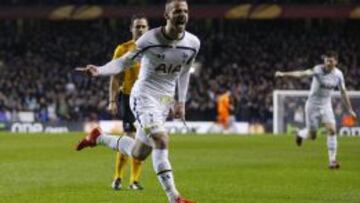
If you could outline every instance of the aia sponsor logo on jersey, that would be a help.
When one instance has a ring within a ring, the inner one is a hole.
[[[189,56],[187,53],[183,52],[182,57],[183,61],[181,62],[186,63],[187,60]]]
[[[328,89],[335,89],[336,87],[336,86],[331,84],[321,83],[320,86],[321,88]]]
[[[173,74],[177,73],[181,71],[181,67],[182,67],[180,64],[178,65],[169,64],[169,65],[162,63],[156,67],[155,70],[158,73],[162,75],[166,75]]]
[[[315,74],[314,76],[318,81],[320,85],[321,88],[326,89],[330,89],[328,90],[335,89],[337,86],[336,85],[329,83],[329,79],[325,79],[328,81],[322,81],[325,80],[324,77],[323,78],[321,74]],[[336,78],[331,78],[331,80],[336,80]]]

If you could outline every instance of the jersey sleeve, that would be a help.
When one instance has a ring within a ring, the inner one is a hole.
[[[150,43],[149,42],[150,35],[149,33],[145,33],[145,34],[141,36],[137,41],[136,39],[135,45],[135,49],[133,51],[132,60],[136,61],[140,61],[141,58],[143,54],[146,50]]]
[[[315,75],[319,74],[321,70],[321,66],[317,65],[315,66],[314,66],[312,70],[313,70],[313,74]]]
[[[178,91],[178,101],[181,102],[185,102],[186,100],[186,95],[188,87],[188,85],[190,77],[190,73],[191,63],[190,65],[186,65],[180,74],[178,81],[177,87]]]
[[[339,79],[338,88],[341,90],[345,90],[346,89],[344,77],[342,72],[339,71]]]
[[[195,40],[195,47],[196,51],[187,63],[180,74],[180,75],[177,82],[178,82],[177,86],[178,92],[178,101],[181,102],[185,102],[186,100],[186,95],[187,93],[190,76],[190,70],[200,49],[200,41],[197,37]]]
[[[142,53],[146,50],[148,39],[148,33],[146,33],[136,41],[136,45],[135,49],[129,51],[124,54],[119,58],[117,58],[98,68],[99,75],[106,76],[115,75],[126,70],[127,69],[133,66],[135,62],[140,60],[142,56]]]
[[[312,69],[309,70],[312,70],[312,77],[317,78],[315,79],[320,80],[319,77],[321,73],[321,66],[319,65],[314,66]]]
[[[188,66],[189,65],[191,66],[198,54],[200,49],[201,43],[200,41],[196,36],[194,40],[194,45],[195,45],[194,47],[196,51],[195,52],[188,62]]]

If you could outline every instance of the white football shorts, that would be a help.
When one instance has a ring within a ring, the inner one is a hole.
[[[311,131],[317,131],[321,124],[327,123],[336,124],[335,118],[331,104],[325,105],[321,105],[311,104],[310,102],[306,102],[305,109],[306,123],[306,127]]]
[[[145,144],[151,146],[150,141],[148,136],[153,133],[166,132],[164,125],[170,110],[173,104],[173,97],[167,96],[159,96],[144,94],[130,94],[130,107],[136,119],[137,123],[137,130],[136,137]]]

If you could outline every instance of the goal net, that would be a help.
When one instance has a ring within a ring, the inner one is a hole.
[[[305,103],[308,97],[309,91],[305,90],[275,90],[273,93],[273,133],[276,134],[287,133],[291,133],[294,128],[301,128],[305,127]],[[349,115],[345,107],[341,98],[340,92],[337,91],[333,93],[332,100],[333,108],[336,120],[337,125],[338,133],[344,135],[360,135],[360,128],[357,123],[354,122]],[[360,108],[360,91],[348,91],[349,96],[353,107],[359,118]]]

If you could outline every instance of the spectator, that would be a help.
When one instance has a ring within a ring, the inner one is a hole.
[[[198,35],[203,42],[198,59],[200,66],[191,77],[190,87],[187,100],[187,120],[216,120],[216,99],[220,89],[226,87],[230,89],[237,102],[235,113],[238,120],[263,123],[269,125],[272,118],[272,93],[274,89],[308,89],[310,84],[308,79],[287,81],[274,79],[274,70],[282,70],[310,68],[321,61],[320,55],[327,49],[340,50],[340,68],[344,71],[348,90],[360,89],[360,70],[357,66],[360,48],[360,27],[353,21],[338,22],[328,21],[306,23],[300,20],[254,21],[231,21],[213,20],[208,22],[212,26],[189,27],[189,29]],[[91,63],[102,64],[109,60],[118,42],[124,41],[131,37],[123,32],[128,29],[127,22],[111,22],[106,19],[88,22],[50,22],[38,21],[30,23],[25,21],[22,28],[23,32],[17,31],[19,25],[14,21],[0,22],[0,56],[2,61],[0,79],[0,103],[2,107],[2,119],[4,119],[4,110],[8,111],[7,115],[13,115],[7,120],[16,120],[16,111],[37,111],[36,119],[40,121],[55,121],[59,120],[78,121],[100,119],[110,119],[111,117],[105,110],[107,103],[108,78],[94,79],[71,73],[75,66]],[[206,23],[200,20],[192,25],[200,25]],[[157,20],[151,20],[152,24],[157,24]]]

